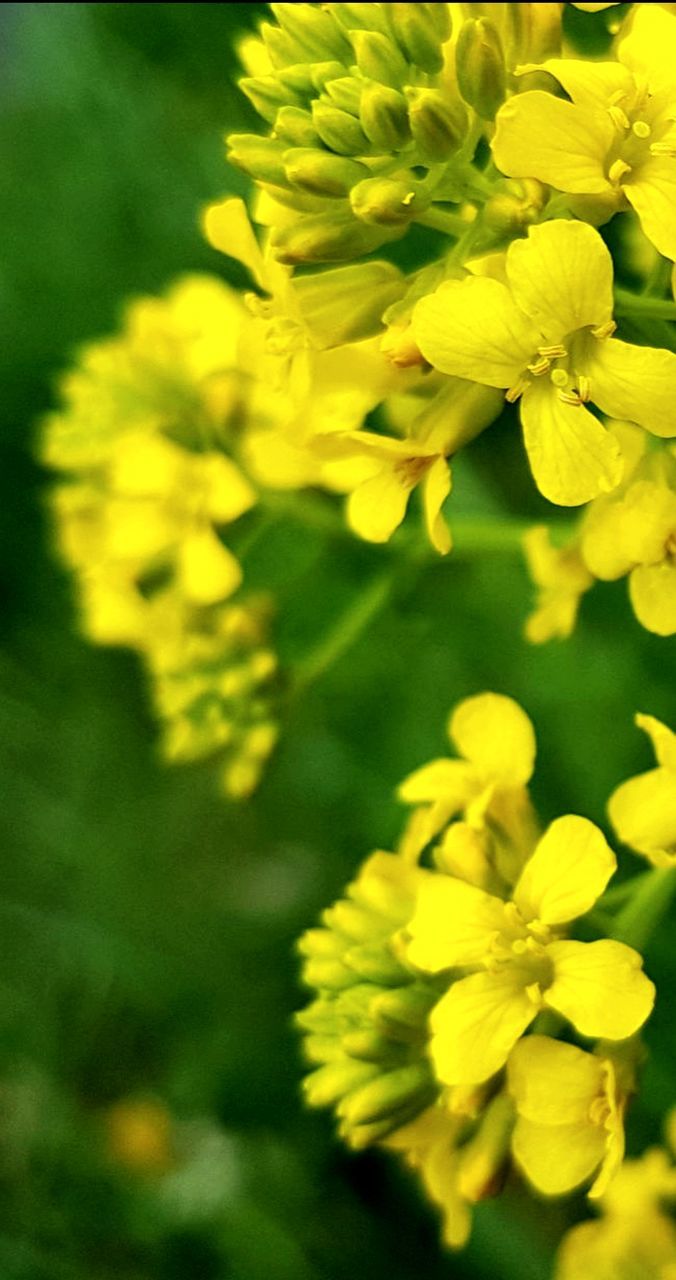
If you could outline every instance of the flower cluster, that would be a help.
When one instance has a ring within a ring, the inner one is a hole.
[[[640,1052],[636,1036],[652,1009],[656,989],[643,972],[640,954],[615,936],[583,941],[568,936],[572,923],[592,910],[616,869],[616,858],[598,827],[576,814],[557,818],[542,832],[527,791],[536,755],[533,727],[521,707],[505,696],[488,693],[467,699],[454,710],[448,729],[460,758],[439,758],[413,773],[399,788],[402,799],[415,806],[397,853],[373,853],[348,891],[301,940],[304,981],[318,993],[298,1018],[308,1059],[322,1064],[305,1079],[306,1100],[313,1106],[335,1105],[341,1134],[354,1148],[383,1141],[419,1172],[432,1200],[443,1210],[446,1242],[463,1244],[469,1230],[469,1205],[498,1190],[510,1157],[534,1188],[547,1195],[560,1195],[592,1180],[591,1197],[603,1196],[624,1159],[624,1111],[635,1088]]]

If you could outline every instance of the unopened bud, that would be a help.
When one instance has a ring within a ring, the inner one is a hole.
[[[505,1093],[497,1095],[489,1104],[476,1133],[462,1149],[459,1168],[458,1187],[461,1196],[471,1203],[476,1203],[498,1193],[501,1189],[508,1161],[510,1137],[514,1122],[514,1106]]]
[[[471,105],[482,119],[492,120],[505,97],[506,85],[505,59],[497,27],[488,18],[468,19],[460,30],[456,50],[456,66],[458,86],[463,99]]]
[[[345,29],[351,31],[362,29],[369,30],[376,30],[385,35],[389,35],[389,27],[385,13],[383,4],[367,3],[330,3],[325,6]]]
[[[301,106],[301,100],[292,90],[283,85],[275,74],[256,77],[244,77],[239,82],[239,86],[261,117],[270,123],[274,123],[279,109],[287,105]]]
[[[400,297],[405,287],[405,281],[399,270],[390,263],[374,261],[346,266],[298,277],[295,286],[301,316],[314,344],[322,349],[359,341],[377,334],[382,327],[381,317],[389,305]],[[336,904],[331,922],[343,920],[345,925],[336,922],[335,927],[355,941],[371,939],[374,935],[373,917],[349,901],[344,900]],[[366,933],[359,932],[359,927],[366,928],[364,916],[369,924]]]
[[[521,184],[509,184],[511,189],[497,192],[489,198],[484,209],[484,224],[501,234],[511,236],[520,234],[529,225],[535,221],[544,204],[546,192],[544,187],[534,180],[526,180]]]
[[[331,213],[318,213],[299,219],[291,226],[274,230],[272,238],[272,246],[277,260],[287,265],[326,262],[346,262],[371,252],[390,239],[397,239],[404,229],[369,226],[352,218],[341,218]]]
[[[424,159],[434,162],[445,161],[457,151],[465,138],[468,122],[466,109],[460,101],[450,99],[438,90],[422,88],[407,88],[409,103],[409,119],[412,135]]]
[[[291,106],[286,106],[279,110],[276,117],[274,130],[275,136],[297,147],[313,147],[318,145],[320,140],[313,124],[310,112],[303,109]]]
[[[502,5],[505,54],[511,66],[527,62],[540,63],[559,54],[561,47],[561,7],[559,3],[509,3]]]
[[[335,79],[327,80],[324,85],[324,92],[328,100],[328,104],[337,107],[355,117],[359,115],[363,82],[354,77],[348,76],[342,76]]]
[[[315,100],[312,105],[313,121],[319,135],[325,145],[338,154],[348,156],[366,154],[369,149],[368,140],[357,120],[347,112]]]
[[[296,44],[286,33],[273,24],[265,22],[260,26],[260,33],[271,63],[275,69],[283,68],[289,65],[307,61],[303,49]]]
[[[352,34],[357,64],[361,72],[365,77],[394,88],[400,88],[406,83],[409,73],[407,64],[400,51],[391,38],[376,31],[359,30]]]
[[[271,3],[271,8],[280,26],[288,37],[293,40],[304,56],[295,60],[300,61],[316,61],[334,59],[344,62],[351,54],[349,43],[343,31],[329,12],[319,5],[306,3]]]
[[[313,64],[300,63],[289,65],[276,71],[275,74],[279,82],[304,99],[312,95],[314,87],[313,80]]]
[[[344,952],[344,963],[363,979],[384,986],[396,986],[407,979],[407,972],[398,961],[387,944],[370,944],[366,943],[357,945]]]
[[[380,349],[392,365],[398,368],[410,368],[418,366],[425,366],[426,362],[414,338],[412,325],[408,323],[403,325],[390,325],[382,339]]]
[[[434,6],[417,3],[392,3],[385,6],[394,33],[401,49],[409,62],[432,74],[438,73],[444,65],[444,61],[438,29],[430,10],[437,7],[444,9],[445,5]]]
[[[335,1036],[315,1034],[310,1034],[304,1038],[302,1045],[305,1058],[313,1064],[323,1064],[331,1061],[340,1054],[340,1046]]]
[[[371,178],[363,181],[353,188],[350,198],[353,211],[360,220],[371,225],[406,227],[417,214],[422,212],[428,207],[429,201],[416,192],[415,185],[405,181],[385,178]]]
[[[228,158],[231,163],[255,179],[282,187],[288,186],[283,164],[284,146],[275,140],[254,135],[242,134],[228,137]]]
[[[365,166],[356,161],[317,149],[295,148],[285,152],[284,161],[286,175],[291,183],[312,194],[330,197],[342,197],[348,194],[352,187],[363,180],[368,171]]]
[[[344,966],[340,960],[334,958],[313,956],[308,958],[302,969],[303,981],[310,986],[338,991],[352,984],[354,980],[354,974]]]
[[[344,1097],[338,1106],[338,1113],[351,1125],[371,1123],[379,1120],[407,1105],[430,1099],[434,1096],[435,1090],[428,1064],[421,1062],[402,1067],[378,1076]]]
[[[345,77],[346,69],[342,64],[335,61],[327,61],[313,64],[311,69],[312,85],[317,92],[321,92],[328,81]]]
[[[385,1059],[392,1059],[393,1053],[401,1055],[401,1046],[396,1046],[390,1038],[374,1029],[365,1028],[350,1031],[342,1036],[341,1043],[343,1050],[351,1057],[370,1062],[381,1062]]]
[[[436,998],[435,993],[422,983],[411,983],[390,992],[384,992],[374,997],[371,1006],[371,1011],[376,1022],[389,1030],[392,1024],[419,1032],[425,1028],[428,1016]]]
[[[348,1092],[371,1080],[379,1074],[378,1067],[372,1064],[344,1057],[319,1068],[304,1079],[302,1087],[308,1105],[315,1107],[330,1106],[337,1102]]]
[[[399,150],[411,137],[408,115],[408,106],[405,97],[393,88],[372,81],[367,83],[362,91],[359,113],[361,125],[369,141],[382,151],[391,152]]]

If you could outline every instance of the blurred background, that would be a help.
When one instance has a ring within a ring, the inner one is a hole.
[[[630,720],[637,709],[675,722],[674,643],[645,634],[628,609],[624,583],[599,587],[584,601],[578,633],[565,644],[529,649],[520,636],[531,593],[520,557],[500,551],[431,564],[399,589],[349,650],[288,709],[280,747],[254,800],[238,808],[221,798],[210,766],[169,770],[158,762],[147,694],[136,659],[123,651],[93,648],[79,638],[70,582],[54,557],[44,503],[50,479],[35,463],[36,421],[52,403],[52,381],[82,341],[112,331],[128,294],[162,290],[176,273],[205,268],[241,285],[234,266],[203,244],[196,219],[204,202],[247,186],[223,161],[223,133],[258,127],[237,86],[232,42],[265,12],[260,4],[12,4],[0,7],[0,186],[3,227],[0,267],[1,567],[0,753],[2,766],[0,924],[0,1274],[6,1280],[345,1280],[354,1276],[545,1280],[561,1230],[587,1213],[583,1197],[547,1209],[517,1188],[478,1211],[471,1247],[457,1258],[439,1252],[435,1219],[408,1178],[380,1153],[351,1157],[334,1141],[328,1116],[304,1113],[299,1100],[301,1066],[290,1018],[303,999],[292,941],[337,894],[372,847],[391,847],[403,818],[392,792],[403,774],[445,749],[445,713],[459,698],[489,688],[514,695],[535,721],[540,749],[534,792],[543,820],[573,810],[603,824],[606,797],[622,778],[652,764],[648,746]],[[282,520],[246,572],[278,596],[277,647],[290,667],[376,574],[390,552]],[[674,1099],[669,1071],[676,1052],[673,944],[665,927],[648,946],[646,962],[661,996],[646,1033],[652,1056],[630,1126],[631,1152],[659,1138],[661,1115]],[[507,419],[473,446],[460,503],[536,516],[544,510],[513,447],[514,421]]]

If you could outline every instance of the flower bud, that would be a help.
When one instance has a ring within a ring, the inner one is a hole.
[[[314,87],[313,78],[313,65],[304,63],[289,65],[278,70],[274,73],[280,83],[305,99],[313,94]]]
[[[492,120],[505,97],[506,83],[505,59],[497,27],[488,18],[468,19],[460,30],[456,51],[456,65],[458,86],[463,99],[471,105],[482,119]]]
[[[374,3],[330,3],[325,6],[333,15],[336,20],[348,31],[362,30],[377,31],[384,35],[389,35],[390,31],[383,5]]]
[[[510,66],[528,62],[540,63],[559,54],[561,47],[561,6],[557,3],[541,3],[508,3],[501,6],[501,15],[503,19],[504,42],[505,54]]]
[[[314,147],[318,145],[320,140],[313,124],[310,112],[300,108],[291,106],[284,106],[277,113],[274,130],[275,136],[295,147]]]
[[[271,8],[281,28],[303,54],[297,61],[316,61],[334,59],[344,62],[351,54],[348,40],[337,22],[322,6],[306,3],[271,3]]]
[[[318,213],[298,219],[292,226],[276,229],[272,236],[272,246],[277,260],[287,265],[297,265],[316,262],[345,262],[371,252],[387,241],[399,238],[405,227],[390,228],[381,226],[368,226],[352,218],[339,217],[332,213]]]
[[[393,88],[374,82],[368,82],[362,90],[359,114],[362,127],[369,141],[380,150],[387,152],[395,152],[405,145],[411,136],[406,99]]]
[[[326,80],[324,87],[324,92],[328,101],[327,105],[332,105],[355,117],[359,116],[362,90],[362,82],[355,77],[347,76],[342,76],[336,79]]]
[[[396,39],[407,60],[429,73],[436,74],[443,68],[444,59],[441,47],[442,42],[434,19],[430,11],[434,8],[445,8],[444,5],[435,6],[416,3],[391,3],[385,7]]]
[[[431,1068],[427,1062],[422,1061],[398,1068],[378,1076],[345,1096],[338,1105],[338,1114],[351,1125],[361,1125],[381,1120],[411,1103],[421,1108],[433,1099],[437,1091],[431,1077]]]
[[[343,1057],[321,1067],[305,1078],[302,1085],[306,1100],[312,1107],[330,1106],[339,1101],[348,1091],[365,1083],[378,1075],[378,1068],[373,1064],[349,1058]]]
[[[522,234],[525,228],[535,221],[545,202],[546,190],[540,183],[533,179],[526,179],[521,182],[505,184],[505,189],[490,197],[484,208],[484,217],[485,225],[501,234],[512,236]]]
[[[353,33],[352,37],[358,67],[362,74],[368,78],[397,89],[404,85],[408,77],[408,66],[398,48],[389,37],[378,32],[361,30]]]
[[[313,121],[319,135],[325,145],[338,154],[347,156],[365,154],[369,149],[369,143],[358,121],[351,115],[340,109],[315,101],[312,105]]]
[[[227,140],[229,149],[228,158],[233,165],[246,173],[252,178],[284,187],[288,186],[283,163],[284,147],[276,140],[248,134],[232,134]]]
[[[325,84],[330,80],[346,76],[346,67],[341,63],[334,61],[325,61],[320,63],[314,63],[311,68],[311,74],[312,86],[318,93],[323,91]]]
[[[362,222],[381,227],[395,226],[405,228],[416,215],[422,212],[428,207],[430,201],[421,197],[412,182],[385,178],[370,178],[363,181],[352,189],[350,199],[353,211]]]
[[[486,1109],[476,1133],[461,1150],[458,1184],[460,1194],[471,1203],[476,1203],[498,1193],[501,1189],[508,1161],[510,1137],[514,1123],[514,1107],[509,1097],[503,1093],[493,1098]]]
[[[313,343],[322,350],[343,344],[357,342],[378,333],[382,327],[382,313],[404,292],[405,280],[396,267],[387,262],[376,261],[345,266],[296,278],[295,287],[301,316]],[[334,910],[346,912],[347,919],[338,927],[357,943],[371,936],[370,917],[367,931],[360,934],[358,927],[361,911],[355,904],[342,902]]]
[[[363,180],[369,171],[365,166],[356,161],[318,149],[306,148],[294,148],[284,153],[284,164],[286,176],[292,184],[312,194],[330,197],[342,197],[348,194],[353,186]]]
[[[244,77],[239,82],[239,86],[262,118],[270,123],[274,123],[279,109],[287,105],[301,106],[302,101],[293,91],[282,84],[276,75],[268,75],[256,77]]]
[[[465,137],[468,123],[466,108],[458,99],[452,100],[436,89],[408,88],[406,92],[409,100],[409,119],[412,135],[423,157],[431,162],[441,162],[447,159],[459,149]]]

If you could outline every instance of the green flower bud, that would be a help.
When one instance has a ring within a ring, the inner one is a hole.
[[[302,1085],[306,1100],[313,1107],[329,1106],[335,1104],[349,1091],[373,1079],[379,1074],[377,1065],[345,1057],[324,1065],[306,1077]]]
[[[276,140],[248,134],[232,134],[227,140],[229,149],[228,158],[233,165],[246,173],[252,178],[284,187],[287,183],[283,160],[285,148]]]
[[[312,85],[316,92],[321,92],[328,81],[338,79],[346,75],[346,67],[340,63],[333,61],[315,63],[312,67]]]
[[[397,89],[402,87],[406,82],[409,72],[407,64],[396,45],[389,37],[374,31],[359,30],[353,33],[352,37],[358,67],[362,74],[368,78]]]
[[[285,106],[278,111],[275,121],[274,136],[297,147],[314,147],[318,145],[320,140],[313,124],[310,112],[303,109],[291,106]]]
[[[370,1009],[377,1024],[388,1026],[393,1024],[419,1031],[425,1027],[430,1010],[436,999],[435,993],[422,983],[413,983],[393,991],[384,992],[375,998]]]
[[[369,141],[380,150],[388,153],[398,151],[411,137],[406,99],[399,92],[387,86],[368,81],[362,91],[359,113],[360,122]]]
[[[425,1060],[381,1074],[347,1094],[337,1106],[338,1114],[352,1126],[365,1124],[380,1120],[403,1107],[415,1103],[421,1108],[432,1101],[437,1091],[432,1079],[431,1068]]]
[[[504,100],[506,89],[506,74],[504,54],[497,27],[488,18],[468,19],[460,30],[456,50],[456,65],[458,86],[463,99],[471,105],[482,119],[492,120]]]
[[[304,100],[313,96],[314,91],[313,72],[313,65],[304,63],[298,63],[280,69],[274,73],[280,83],[287,87]]]
[[[415,185],[406,181],[384,178],[371,178],[359,183],[351,192],[351,206],[356,216],[365,223],[381,227],[396,226],[405,228],[417,214],[422,212],[429,206],[429,200],[424,199],[416,192]]]
[[[330,3],[325,6],[332,13],[334,17],[346,30],[351,31],[362,29],[372,31],[377,31],[384,35],[390,36],[390,31],[383,5],[378,3]]]
[[[374,336],[382,330],[382,315],[394,300],[402,296],[406,286],[405,279],[396,267],[386,262],[376,261],[350,265],[298,277],[294,283],[304,324],[314,344],[322,350]],[[324,916],[324,924],[337,926],[354,943],[370,941],[373,936],[373,917],[353,903],[343,901]]]
[[[272,246],[277,260],[287,265],[326,262],[346,262],[371,252],[389,240],[399,238],[405,229],[379,226],[368,226],[353,219],[340,217],[333,213],[319,213],[300,219],[292,226],[274,230],[272,237]]]
[[[396,39],[407,60],[429,73],[435,74],[442,70],[444,63],[444,58],[441,46],[442,42],[435,21],[429,10],[438,7],[442,8],[446,6],[434,6],[417,3],[392,3],[385,6]]]
[[[332,59],[343,61],[350,56],[349,42],[333,16],[318,5],[306,3],[272,3],[270,6],[280,26],[306,56],[297,61],[316,61]]]
[[[401,1055],[404,1051],[387,1036],[374,1029],[368,1028],[362,1028],[348,1032],[342,1037],[341,1044],[346,1053],[354,1058],[370,1062],[392,1061]]]
[[[302,101],[293,91],[282,84],[276,75],[260,76],[261,77],[242,78],[239,82],[239,87],[248,98],[260,116],[270,123],[274,123],[279,109],[288,104],[300,106]]]
[[[369,149],[369,143],[358,121],[347,112],[315,100],[312,105],[313,122],[318,133],[325,145],[338,154],[348,156],[366,154]]]
[[[273,67],[279,69],[307,61],[304,50],[284,32],[275,25],[263,22],[260,28],[260,34]]]
[[[359,162],[318,149],[295,148],[286,152],[284,156],[285,173],[291,183],[312,194],[330,197],[342,197],[348,194],[351,188],[368,174],[368,169]]]
[[[327,96],[328,104],[339,108],[356,118],[359,114],[362,91],[362,82],[353,77],[347,76],[342,76],[325,82],[324,91]]]
[[[468,120],[466,109],[460,101],[450,99],[436,89],[408,88],[406,92],[409,100],[409,119],[412,135],[424,159],[433,162],[441,162],[451,157],[460,147],[466,135]]]
[[[396,986],[407,979],[408,973],[397,960],[387,945],[377,943],[356,945],[344,953],[344,962],[360,977],[383,986]]]

